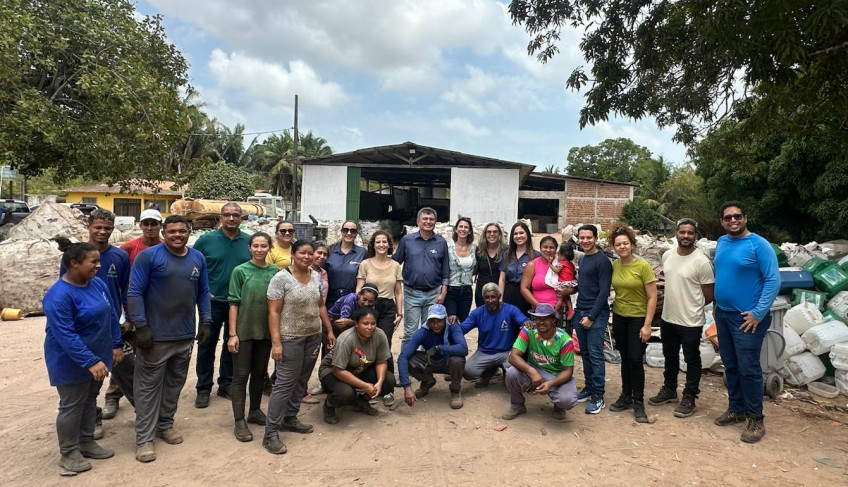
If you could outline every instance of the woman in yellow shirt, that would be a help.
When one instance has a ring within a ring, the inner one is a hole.
[[[276,265],[281,271],[291,265],[291,249],[295,234],[293,223],[286,221],[279,221],[275,231],[276,239],[276,243],[266,257],[266,262]]]

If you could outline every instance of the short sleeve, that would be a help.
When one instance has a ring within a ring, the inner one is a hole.
[[[713,268],[711,264],[708,259],[703,259],[699,267],[698,278],[699,276],[699,283],[703,285],[708,284],[713,284],[715,281],[715,276]]]
[[[640,266],[640,277],[643,283],[645,284],[657,281],[657,278],[650,264],[646,261],[642,261],[642,263]]]
[[[513,348],[520,350],[522,353],[526,352],[529,344],[529,334],[528,330],[523,326],[520,332],[513,345]]]
[[[286,280],[284,272],[280,271],[272,279],[269,285],[267,293],[267,298],[271,300],[279,300],[284,299],[285,295],[285,286]]]

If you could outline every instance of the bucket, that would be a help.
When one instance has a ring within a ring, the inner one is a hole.
[[[22,319],[23,315],[23,311],[19,309],[9,308],[3,308],[0,314],[0,318],[4,321],[14,321]]]

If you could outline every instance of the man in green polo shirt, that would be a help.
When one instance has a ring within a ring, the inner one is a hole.
[[[204,408],[208,406],[213,382],[215,355],[222,327],[224,334],[220,361],[217,394],[229,400],[229,387],[232,381],[233,371],[233,359],[227,347],[229,336],[228,318],[229,304],[227,299],[230,277],[235,267],[252,259],[248,244],[250,236],[238,228],[242,220],[241,208],[237,203],[229,202],[221,208],[219,229],[205,234],[198,239],[193,247],[204,255],[207,263],[212,315],[211,336],[205,343],[199,344],[196,364],[197,386],[196,408]]]
[[[554,404],[553,419],[560,421],[565,421],[565,411],[574,407],[577,403],[577,393],[575,381],[573,378],[574,348],[572,339],[565,331],[555,326],[555,309],[550,305],[542,302],[529,314],[535,317],[535,328],[525,326],[521,330],[510,353],[509,360],[511,367],[507,369],[505,381],[510,395],[510,409],[502,415],[503,419],[510,420],[527,411],[524,394],[547,395]]]

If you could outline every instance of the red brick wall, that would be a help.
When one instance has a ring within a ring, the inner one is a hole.
[[[624,206],[630,199],[630,186],[603,183],[573,179],[567,179],[566,210],[566,216],[567,224],[586,223],[600,224],[603,229],[609,229],[613,223],[619,220]]]

